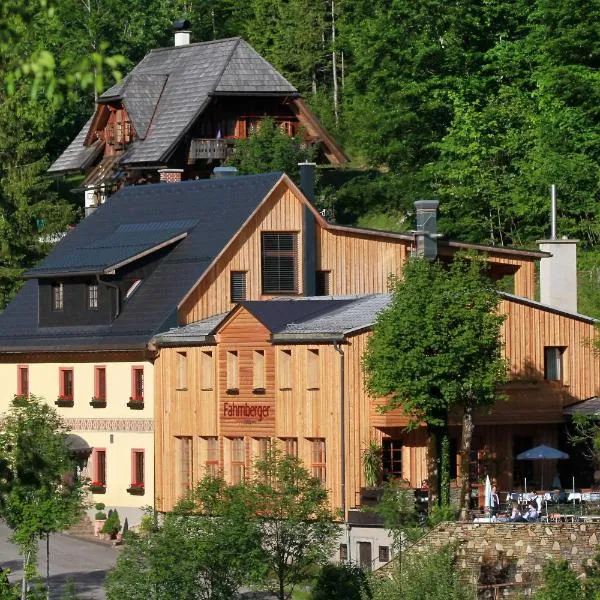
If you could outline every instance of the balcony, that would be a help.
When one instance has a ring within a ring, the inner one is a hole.
[[[191,140],[188,158],[188,163],[192,163],[197,160],[214,159],[226,159],[233,151],[235,139],[217,139],[195,138]]]

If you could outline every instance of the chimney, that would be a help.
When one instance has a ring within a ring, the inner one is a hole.
[[[431,261],[437,259],[437,238],[441,236],[437,232],[437,210],[440,203],[436,200],[419,200],[414,202],[416,213],[416,222],[417,228],[415,232],[416,244],[416,251],[417,255]]]
[[[316,224],[314,215],[308,206],[304,206],[303,211],[303,236],[304,240],[303,251],[303,264],[304,268],[303,279],[304,296],[314,296],[316,293]],[[300,187],[303,193],[312,205],[314,205],[315,197],[315,175],[316,163],[303,162],[299,163],[300,171]]]
[[[237,171],[236,167],[230,166],[226,166],[224,167],[215,167],[213,170],[213,174],[215,178],[220,178],[233,177],[237,175]]]
[[[191,25],[190,21],[183,19],[174,21],[173,26],[174,31],[175,29],[174,40],[174,46],[178,46],[189,45],[190,43]]]
[[[540,301],[544,304],[573,313],[577,313],[577,265],[576,252],[578,240],[572,240],[564,236],[560,239],[556,239],[556,188],[552,184],[551,189],[552,206],[551,211],[551,238],[547,240],[541,240],[537,242],[541,251],[550,253],[552,256],[540,259]]]
[[[157,169],[160,176],[160,182],[174,183],[181,182],[182,178],[183,169],[169,168],[165,168],[161,169]]]

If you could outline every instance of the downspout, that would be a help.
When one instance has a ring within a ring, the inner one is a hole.
[[[351,555],[350,532],[351,526],[346,517],[346,458],[345,454],[346,450],[345,437],[345,356],[339,342],[335,341],[333,344],[335,351],[339,353],[340,357],[340,449],[341,459],[340,464],[341,486],[341,507],[346,530],[347,560],[351,564]]]
[[[116,285],[100,279],[100,275],[96,274],[96,277],[98,284],[102,284],[107,287],[112,288],[116,290],[116,307],[115,314],[114,318],[117,319],[120,314],[120,288]]]

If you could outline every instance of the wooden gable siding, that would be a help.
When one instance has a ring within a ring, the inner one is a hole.
[[[303,244],[303,204],[283,181],[272,193],[271,197],[264,203],[246,225],[238,234],[224,253],[208,271],[179,309],[179,324],[188,324],[230,310],[233,306],[230,300],[230,271],[247,271],[246,288],[247,300],[258,300],[273,297],[262,295],[261,276],[261,232],[266,231],[298,232],[298,259],[297,263],[300,294],[303,290],[302,275],[303,262],[301,249]]]
[[[317,228],[317,269],[330,272],[330,294],[348,294],[383,293],[388,292],[388,280],[390,274],[400,275],[410,247],[410,242],[401,239],[371,237],[367,235]]]
[[[216,346],[205,347],[163,348],[155,362],[155,467],[156,471],[155,496],[158,510],[167,510],[173,507],[179,497],[176,481],[178,463],[177,436],[189,436],[197,443],[198,436],[217,436],[217,391],[216,360],[213,359],[212,388],[202,382],[202,352],[211,352],[214,358],[217,354]],[[185,389],[177,389],[177,352],[185,352],[187,356],[187,384]],[[198,482],[203,475],[203,466],[199,454],[199,444],[194,442],[193,470],[192,479]]]
[[[525,383],[539,383],[546,386],[555,385],[544,381],[544,348],[548,346],[564,347],[563,360],[563,383],[565,387],[565,405],[600,394],[600,359],[592,347],[592,342],[597,339],[597,333],[593,324],[580,319],[553,312],[512,300],[503,300],[500,306],[501,312],[507,315],[502,332],[505,345],[505,352],[509,365],[511,379]]]

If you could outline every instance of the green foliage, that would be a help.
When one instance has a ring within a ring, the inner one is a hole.
[[[102,527],[101,533],[109,535],[113,538],[118,534],[121,528],[121,525],[117,509],[116,510],[109,511],[108,517]]]
[[[303,147],[300,136],[290,137],[278,127],[272,119],[268,118],[263,120],[260,125],[252,132],[246,140],[237,140],[235,150],[226,163],[236,167],[242,174],[255,174],[276,171],[284,171],[297,181],[299,176],[298,163],[312,159],[313,150]]]
[[[441,522],[455,521],[458,515],[458,511],[456,507],[447,503],[443,503],[438,506],[436,505],[431,508],[428,514],[427,522],[428,526],[433,528]]]
[[[376,487],[381,480],[383,467],[382,458],[382,447],[374,440],[370,440],[367,446],[363,451],[362,456],[362,463],[365,480],[367,487]]]
[[[37,542],[49,533],[64,530],[76,522],[82,513],[83,493],[82,484],[73,478],[67,478],[66,474],[73,473],[75,466],[66,443],[67,428],[54,409],[41,399],[32,395],[28,398],[16,397],[8,412],[2,415],[3,428],[0,432],[0,516],[12,531],[12,539],[19,547],[24,557],[24,577],[31,577],[35,572]]]
[[[251,486],[252,494],[256,497],[258,509],[262,519],[261,536],[261,545],[264,556],[264,563],[268,568],[266,576],[268,584],[280,600],[288,598],[297,584],[307,579],[315,568],[327,563],[333,551],[333,545],[338,533],[338,527],[328,505],[328,495],[320,480],[311,476],[298,458],[272,449],[264,460],[258,460],[255,465],[256,477]]]
[[[371,598],[370,588],[367,577],[363,569],[356,565],[341,563],[343,564],[328,564],[323,566],[318,576],[310,596],[310,600],[367,600]]]
[[[476,597],[475,592],[469,585],[459,579],[459,573],[455,566],[454,554],[452,548],[448,547],[439,551],[424,553],[415,552],[405,557],[400,569],[397,562],[395,571],[388,577],[372,577],[373,600],[472,600]]]
[[[578,450],[585,459],[588,460],[595,469],[600,469],[600,415],[574,414],[571,420],[571,426],[567,431],[567,435],[569,443]]]
[[[577,575],[571,568],[568,562],[564,561],[550,561],[543,569],[544,582],[534,595],[534,600],[563,600],[567,598],[570,600],[585,600],[586,596],[583,590],[582,584]],[[594,596],[590,596],[590,600],[594,599]]]

